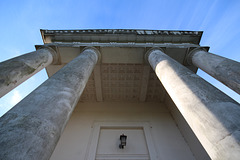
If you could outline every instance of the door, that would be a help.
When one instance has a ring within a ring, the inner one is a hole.
[[[104,127],[100,129],[100,131],[99,138],[96,153],[96,160],[148,160],[150,159],[145,136],[144,133],[143,128],[114,128],[116,127],[108,128],[104,128]],[[120,143],[121,143],[120,139],[120,135],[122,135],[123,134],[127,136],[126,142],[126,146],[124,146],[124,148],[119,147]]]

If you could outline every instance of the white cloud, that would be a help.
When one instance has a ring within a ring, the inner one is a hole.
[[[18,90],[14,90],[13,92],[13,96],[11,98],[11,102],[10,100],[11,105],[16,105],[22,98],[22,97],[19,91]]]

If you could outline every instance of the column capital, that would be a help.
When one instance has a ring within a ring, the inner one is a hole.
[[[150,63],[149,62],[148,58],[151,53],[156,50],[160,50],[161,52],[165,53],[163,48],[155,47],[153,48],[152,48],[148,50],[147,51],[145,54],[144,58],[146,63]]]
[[[197,52],[198,51],[203,51],[208,52],[209,48],[210,47],[191,47],[187,49],[189,50],[188,51],[185,57],[184,64],[185,65],[189,66],[193,65],[192,60],[192,58],[193,54]]]
[[[101,58],[101,54],[99,50],[97,48],[93,47],[87,47],[83,48],[82,52],[85,51],[90,50],[88,51],[96,53],[98,58],[97,63],[100,63]]]
[[[39,46],[41,45],[37,45],[35,46],[36,50],[43,49],[48,49],[51,54],[52,54],[53,60],[51,64],[57,65],[55,64],[61,64],[60,57],[57,47],[58,46],[53,45],[49,46],[43,45]]]

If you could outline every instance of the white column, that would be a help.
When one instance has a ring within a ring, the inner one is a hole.
[[[49,159],[71,114],[79,99],[92,72],[94,67],[98,60],[99,52],[93,48],[86,48],[80,55],[70,62],[25,98],[12,109],[0,118],[0,155],[1,159],[8,160],[47,160]]]
[[[49,48],[43,48],[36,51],[32,52],[16,57],[0,63],[0,98],[6,94],[26,80],[47,66],[52,63],[56,55],[55,51],[53,49]]]
[[[199,48],[194,50],[189,54],[188,59],[188,63],[193,65],[201,69],[224,84],[233,90],[240,94],[240,63],[236,61],[219,56],[208,52],[203,49]]]
[[[153,49],[148,52],[148,60],[150,64],[168,93],[189,125],[208,153],[212,160],[233,160],[239,159],[240,155],[240,105],[232,99],[185,67],[174,60],[165,54],[159,49]]]

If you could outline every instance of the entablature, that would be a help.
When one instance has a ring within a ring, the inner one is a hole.
[[[126,43],[130,42],[139,43],[186,43],[199,44],[201,37],[203,33],[202,31],[180,31],[158,30],[146,30],[124,29],[97,29],[75,30],[43,30],[42,28],[41,32],[43,40],[44,43],[61,42],[95,42],[102,43],[115,42]]]

